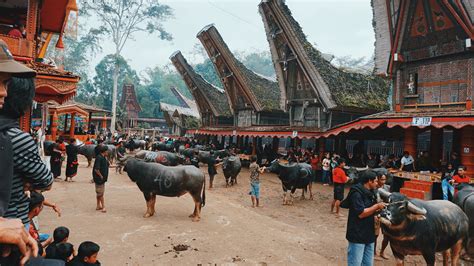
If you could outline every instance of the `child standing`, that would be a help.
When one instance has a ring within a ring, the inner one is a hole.
[[[265,167],[259,167],[259,166],[256,161],[257,161],[257,157],[254,155],[255,156],[251,156],[251,163],[249,167],[250,175],[250,192],[252,203],[252,207],[260,207],[259,203],[259,199],[260,183],[259,176],[265,169]]]
[[[107,182],[108,176],[109,167],[109,163],[106,157],[108,149],[106,145],[100,145],[98,150],[99,154],[98,154],[94,163],[93,172],[93,180],[95,184],[96,195],[97,201],[97,205],[96,210],[100,210],[104,213],[106,212],[105,205],[104,195],[105,189],[105,183]]]
[[[325,156],[322,162],[322,181],[324,186],[328,186],[329,184],[330,174],[331,176],[330,169],[331,169],[330,166],[331,161],[330,159],[330,155],[327,151],[327,153],[325,153]]]

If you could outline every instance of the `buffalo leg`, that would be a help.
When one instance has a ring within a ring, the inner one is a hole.
[[[302,189],[302,191],[301,200],[305,200],[305,189]]]
[[[156,198],[156,194],[152,194],[151,202],[150,205],[151,215],[152,217],[155,213],[155,208]]]
[[[398,251],[395,251],[393,246],[391,244],[392,251],[394,256],[396,260],[396,265],[398,266],[402,266],[404,265],[404,261],[405,255],[402,254],[397,252]]]
[[[436,260],[435,256],[435,252],[427,252],[423,254],[422,254],[424,258],[427,265],[432,265],[434,266],[435,264],[435,260]]]
[[[146,201],[147,209],[144,215],[142,216],[145,218],[151,217],[153,215],[152,206],[153,194],[151,193],[144,193],[144,196]]]
[[[193,193],[190,193],[193,199],[195,205],[194,212],[190,217],[193,218],[192,222],[197,222],[200,220],[201,202],[201,198],[200,191],[197,191]]]
[[[308,186],[310,195],[309,199],[312,200],[313,200],[312,184],[312,183],[311,181]]]
[[[283,196],[283,205],[287,205],[287,193],[288,192],[284,191]]]
[[[91,165],[91,163],[92,159],[88,159],[88,163],[87,167],[88,169]]]
[[[451,247],[451,264],[454,266],[454,265],[458,265],[459,260],[460,256],[463,246],[463,241],[461,240],[459,240],[455,245]]]

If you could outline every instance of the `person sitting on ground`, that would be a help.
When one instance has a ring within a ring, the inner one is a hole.
[[[22,22],[17,22],[14,26],[14,28],[8,32],[8,35],[12,37],[21,38],[25,38],[26,36],[26,32],[25,27]]]
[[[249,194],[251,195],[252,207],[260,207],[260,200],[259,202],[260,196],[260,180],[259,175],[264,172],[265,168],[265,165],[264,167],[260,167],[257,163],[257,159],[255,155],[254,155],[250,157],[251,163],[249,167],[250,177],[250,190]]]
[[[46,258],[55,258],[56,255],[57,245],[61,243],[67,243],[69,237],[69,233],[70,233],[68,228],[63,226],[60,226],[55,229],[53,233],[53,241],[46,249]]]
[[[34,191],[31,192],[29,207],[29,211],[28,216],[30,221],[29,228],[29,232],[32,237],[38,242],[39,246],[39,251],[38,255],[43,256],[44,254],[44,249],[53,241],[48,234],[39,234],[37,225],[34,223],[33,218],[38,216],[41,212],[43,208],[44,197],[41,193]]]
[[[74,246],[70,243],[60,243],[56,245],[56,249],[54,258],[52,259],[57,259],[65,262],[66,263],[70,262],[73,260],[74,256]]]
[[[331,213],[335,213],[336,215],[338,217],[344,216],[343,215],[339,213],[340,209],[340,204],[341,202],[344,198],[344,191],[345,183],[347,183],[349,179],[346,174],[344,170],[346,163],[344,158],[338,158],[337,165],[337,166],[333,171],[333,180],[334,184],[333,195],[333,201],[331,205]],[[335,208],[335,212],[334,211]]]
[[[86,241],[81,243],[78,249],[78,253],[76,257],[70,262],[66,265],[71,266],[99,266],[101,265],[99,261],[97,260],[99,251],[100,251],[100,246],[97,244],[93,242],[89,241]]]
[[[93,168],[93,180],[95,185],[97,204],[96,210],[100,210],[104,213],[106,212],[105,205],[104,195],[105,189],[105,183],[107,182],[109,170],[109,163],[106,158],[108,149],[104,144],[99,146],[99,155],[96,157]]]

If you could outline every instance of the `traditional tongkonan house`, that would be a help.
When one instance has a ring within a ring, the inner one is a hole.
[[[321,133],[337,125],[351,121],[359,117],[389,109],[387,100],[389,87],[385,79],[375,76],[345,71],[337,68],[330,63],[321,52],[316,49],[307,39],[300,26],[283,0],[263,0],[259,6],[259,11],[262,17],[276,72],[280,91],[280,107],[289,113],[290,123],[293,130],[309,130],[313,132],[312,136],[318,138]],[[320,144],[324,143],[324,138],[320,138]],[[319,145],[321,150],[324,145]]]
[[[0,39],[6,42],[15,60],[22,62],[26,64],[37,71],[35,83],[36,89],[35,101],[42,103],[52,100],[60,104],[65,102],[70,99],[75,95],[77,82],[79,81],[79,77],[69,72],[59,69],[54,66],[41,63],[53,35],[59,35],[56,48],[64,48],[62,40],[63,34],[71,11],[77,11],[76,0],[39,1],[41,0],[7,0],[0,2]],[[27,132],[30,128],[30,115],[25,115],[20,122],[21,128]],[[24,26],[25,32],[20,32],[20,26]],[[52,125],[56,126],[56,121],[53,121]]]
[[[469,0],[447,1],[426,0],[412,1],[377,0],[372,2],[374,14],[374,27],[376,35],[376,70],[378,74],[390,76],[392,85],[392,110],[365,117],[333,129],[326,136],[340,136],[351,138],[358,135],[362,139],[369,140],[367,136],[387,140],[400,140],[404,150],[409,152],[416,160],[418,152],[428,152],[428,168],[425,157],[414,165],[420,170],[428,170],[427,174],[398,172],[397,175],[411,181],[407,182],[401,192],[413,197],[426,198],[430,196],[432,182],[440,182],[440,175],[432,172],[438,172],[442,166],[439,162],[449,162],[454,151],[460,156],[461,164],[467,167],[468,174],[472,179],[474,172],[474,112],[472,108],[472,98],[474,87],[474,51],[473,47],[474,31],[474,4]],[[416,185],[420,182],[412,179],[429,181],[425,187]]]
[[[122,89],[122,93],[119,105],[125,113],[124,118],[122,122],[123,124],[123,128],[132,128],[138,126],[137,120],[139,116],[139,112],[141,112],[141,108],[136,96],[134,84],[124,84]]]
[[[206,81],[201,75],[197,74],[194,70],[188,63],[180,51],[177,51],[169,58],[180,74],[191,93],[196,101],[197,106],[201,119],[201,128],[218,128],[233,127],[233,117],[230,110],[225,92],[221,89],[214,86]]]
[[[162,102],[159,103],[160,111],[162,111],[164,115],[165,120],[169,128],[169,134],[176,137],[185,136],[187,129],[195,129],[199,127],[199,123],[198,122],[200,118],[196,103],[192,100],[186,97],[174,87],[171,87],[170,89],[176,97],[180,105],[174,105]]]
[[[217,136],[230,136],[235,135],[240,137],[247,136],[246,140],[242,143],[241,138],[237,139],[238,144],[244,143],[248,143],[248,137],[254,136],[253,144],[255,149],[256,143],[260,137],[292,136],[292,132],[289,127],[288,114],[280,107],[281,94],[277,83],[254,72],[248,69],[239,61],[235,58],[217,30],[212,24],[205,27],[196,35],[203,45],[215,67],[217,73],[221,79],[227,96],[231,111],[234,117],[234,130],[216,128],[207,130],[202,130],[198,133]]]

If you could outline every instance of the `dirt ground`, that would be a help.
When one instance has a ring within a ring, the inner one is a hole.
[[[283,206],[281,185],[276,175],[267,173],[261,177],[261,200],[263,207],[252,209],[249,194],[248,169],[243,168],[236,186],[227,188],[221,170],[216,177],[214,190],[206,190],[206,205],[203,209],[200,222],[192,222],[188,215],[192,213],[194,206],[191,197],[187,195],[177,198],[157,197],[155,216],[146,219],[142,217],[146,209],[144,198],[135,183],[131,182],[126,173],[118,174],[111,168],[105,194],[107,213],[101,213],[95,210],[95,191],[91,179],[91,168],[86,168],[87,163],[81,158],[78,174],[72,183],[61,181],[55,182],[52,190],[45,193],[47,199],[58,204],[62,210],[62,217],[58,218],[51,209],[45,208],[40,217],[40,232],[52,233],[55,227],[63,225],[71,230],[70,241],[77,248],[82,241],[89,240],[96,242],[101,246],[99,258],[103,265],[194,265],[221,264],[230,265],[237,264],[250,265],[285,264],[322,265],[346,265],[346,242],[345,237],[347,218],[347,210],[342,210],[344,217],[338,218],[328,212],[332,198],[332,187],[327,187],[317,184],[313,186],[314,200],[305,200],[295,199],[294,206]],[[424,264],[420,256],[406,258],[407,265]],[[376,265],[396,264],[389,248],[387,252],[391,257],[389,261],[376,261]]]

